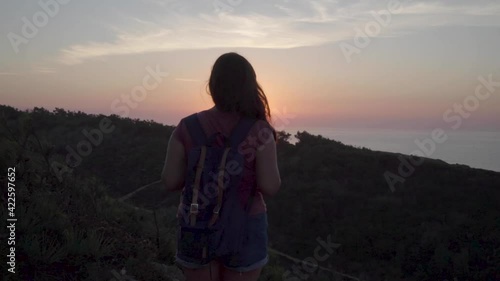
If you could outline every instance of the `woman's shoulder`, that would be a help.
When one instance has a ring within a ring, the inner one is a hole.
[[[269,133],[270,132],[274,132],[275,130],[273,127],[267,120],[257,119],[254,124],[251,130],[251,132],[259,134]]]
[[[264,128],[273,129],[272,125],[266,120],[258,119],[255,122],[254,127],[259,128]]]
[[[252,138],[256,140],[256,146],[258,147],[263,145],[274,139],[275,139],[275,130],[271,124],[268,121],[259,119],[255,121],[255,122],[249,133],[249,134]]]
[[[203,119],[208,119],[213,118],[213,115],[209,108],[206,110],[198,111],[190,114],[181,118],[181,119],[178,124],[178,127],[184,127],[187,120],[187,119],[193,117],[191,116],[196,116],[201,124],[202,122],[203,124]]]

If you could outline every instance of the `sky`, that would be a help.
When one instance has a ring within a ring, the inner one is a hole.
[[[246,57],[256,70],[258,80],[270,101],[274,124],[282,130],[286,126],[305,129],[315,127],[353,128],[415,129],[452,128],[458,130],[500,131],[500,1],[464,0],[419,1],[415,0],[363,1],[319,0],[314,1],[282,0],[277,1],[261,0],[107,0],[37,0],[2,1],[0,5],[0,103],[23,109],[36,107],[57,108],[93,113],[116,114],[132,118],[149,119],[175,126],[183,116],[212,107],[211,97],[205,92],[212,64],[222,53],[234,51]]]

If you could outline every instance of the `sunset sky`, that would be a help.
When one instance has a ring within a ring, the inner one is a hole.
[[[467,100],[471,102],[479,83],[478,76],[496,81],[497,85],[488,97],[478,103],[458,129],[500,131],[500,1],[358,1],[324,0],[311,1],[221,0],[194,1],[150,0],[115,0],[103,1],[51,0],[31,1],[3,1],[0,5],[0,103],[24,109],[37,106],[52,109],[56,107],[93,113],[113,114],[124,96],[130,96],[134,88],[142,85],[148,67],[169,73],[144,99],[120,114],[131,118],[151,119],[174,126],[182,116],[213,106],[205,90],[211,67],[217,57],[226,52],[235,51],[246,57],[254,66],[257,76],[269,99],[278,124],[280,115],[290,115],[285,126],[309,128],[314,127],[411,129],[428,129],[453,125],[442,118],[444,113]],[[361,40],[358,32],[370,33],[368,42]],[[487,87],[482,86],[483,93],[488,93]]]

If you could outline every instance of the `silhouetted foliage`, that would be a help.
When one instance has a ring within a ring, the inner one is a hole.
[[[301,259],[313,256],[319,240],[329,236],[341,246],[319,265],[356,276],[363,280],[499,280],[500,248],[500,173],[467,167],[463,165],[451,165],[439,160],[427,159],[392,193],[384,177],[386,170],[397,173],[401,155],[355,147],[305,132],[296,132],[294,145],[290,133],[278,132],[278,154],[282,183],[281,191],[273,198],[267,198],[271,247]],[[22,280],[112,280],[111,271],[126,268],[127,273],[139,280],[168,280],[166,276],[179,273],[160,264],[172,265],[175,252],[175,215],[179,194],[166,195],[161,185],[154,185],[122,203],[116,199],[144,185],[158,180],[165,156],[167,141],[174,128],[149,121],[68,111],[57,108],[51,112],[41,107],[25,112],[8,106],[0,106],[1,119],[0,164],[4,174],[9,166],[16,166],[16,213],[19,218],[17,229],[17,265]],[[272,254],[270,262],[260,280],[285,280],[282,275],[294,265]],[[160,249],[156,244],[156,227],[151,210],[163,201],[157,210],[160,239]],[[326,272],[319,271],[309,280],[336,280]],[[115,126],[111,132],[98,134],[102,120],[109,120],[108,127]],[[56,162],[69,170],[63,172],[52,165]],[[6,252],[6,243],[1,244],[2,253]],[[6,263],[0,267],[6,273]],[[6,191],[1,196],[5,203]]]

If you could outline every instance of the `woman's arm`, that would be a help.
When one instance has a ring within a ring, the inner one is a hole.
[[[277,162],[276,141],[275,143],[274,139],[264,143],[262,146],[257,149],[256,156],[256,165],[257,185],[260,189],[265,195],[271,196],[277,193],[280,187],[281,183],[280,175]]]
[[[161,179],[165,186],[167,190],[172,191],[178,190],[182,189],[184,183],[184,179],[186,166],[186,162],[183,144],[174,136],[174,133],[172,133],[168,144],[166,157],[164,167],[162,172]]]

